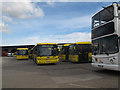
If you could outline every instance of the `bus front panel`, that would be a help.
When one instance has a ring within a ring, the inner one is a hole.
[[[35,63],[40,64],[45,64],[54,63],[58,63],[59,61],[59,60],[58,56],[43,56],[41,57],[37,57],[37,62]]]
[[[28,52],[28,50],[17,50],[17,59],[29,59]]]
[[[57,45],[38,45],[36,49],[37,51],[34,55],[34,59],[36,64],[45,64],[54,63],[58,63],[59,62],[58,53],[59,52],[58,49]]]

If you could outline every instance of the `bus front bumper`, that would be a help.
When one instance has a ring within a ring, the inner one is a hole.
[[[17,59],[28,59],[29,58],[27,54],[27,56],[17,55]]]
[[[59,59],[55,60],[37,60],[37,64],[47,64],[54,63],[58,63],[59,61]]]
[[[106,69],[111,70],[120,71],[120,65],[114,64],[105,64],[95,63],[91,63],[92,66],[98,68],[102,69]]]

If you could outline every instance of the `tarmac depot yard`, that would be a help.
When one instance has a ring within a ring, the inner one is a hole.
[[[36,65],[33,61],[32,59],[26,60],[17,60],[16,57],[3,57],[2,60],[2,88],[118,88],[118,73],[117,71],[105,70],[100,70],[92,67],[90,63],[79,63],[61,62],[61,60],[58,64],[42,65]]]

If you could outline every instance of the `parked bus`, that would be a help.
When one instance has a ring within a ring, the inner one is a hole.
[[[15,51],[13,56],[17,56],[17,51],[16,53]]]
[[[56,43],[39,43],[34,47],[33,52],[33,59],[36,64],[44,64],[55,63],[55,64],[59,62],[58,53],[59,52],[58,47]]]
[[[64,44],[61,49],[60,51],[59,58],[61,61],[69,61],[69,45],[71,44]]]
[[[28,48],[17,48],[17,59],[29,59],[28,54]]]
[[[28,51],[29,57],[31,59],[33,59],[33,50],[35,46]]]
[[[69,45],[69,61],[72,62],[89,62],[89,58],[91,57],[89,57],[90,55],[88,54],[92,52],[91,47],[91,42],[78,42],[76,43],[72,43],[74,44]]]
[[[114,3],[113,4],[107,7],[106,7],[100,11],[92,17],[92,43],[93,49],[92,62],[92,66],[99,68],[105,69],[116,70],[120,70],[119,66],[120,64],[120,53],[119,49],[120,47],[120,4]]]

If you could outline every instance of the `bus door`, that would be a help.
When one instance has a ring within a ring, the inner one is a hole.
[[[65,52],[65,61],[70,61],[68,60],[69,58],[69,47],[67,45]]]

